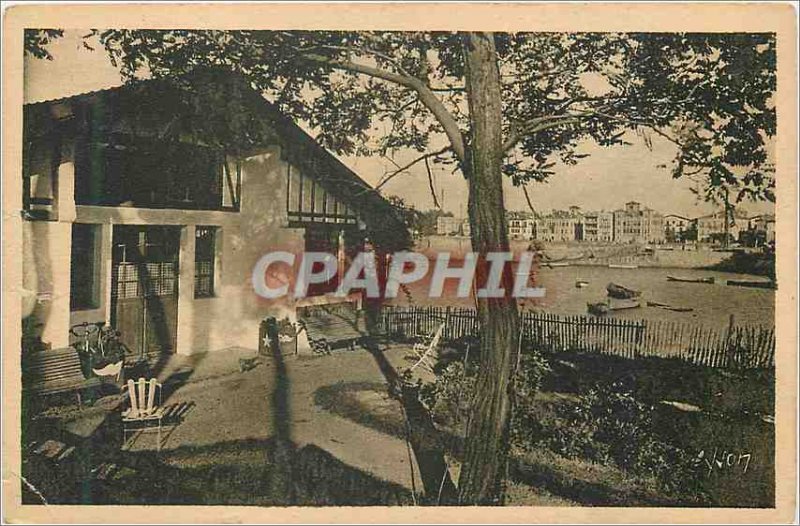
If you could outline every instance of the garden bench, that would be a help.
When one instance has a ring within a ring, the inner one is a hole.
[[[313,351],[322,354],[329,354],[332,348],[345,345],[352,349],[365,335],[364,324],[360,311],[356,308],[356,304],[352,302],[342,302],[334,304],[310,306],[298,308],[298,321],[305,330]]]
[[[75,391],[79,407],[81,404],[81,390],[101,385],[100,379],[96,377],[86,378],[83,373],[80,358],[75,349],[69,347],[60,349],[36,351],[24,354],[22,360],[23,382],[23,390],[27,393],[41,395],[47,395]]]

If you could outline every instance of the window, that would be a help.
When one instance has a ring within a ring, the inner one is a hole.
[[[100,252],[98,228],[95,224],[72,224],[72,233],[70,275],[71,284],[70,303],[71,310],[83,310],[99,308],[99,256]]]
[[[89,138],[79,142],[76,154],[76,167],[75,193],[77,204],[158,208],[201,209],[209,210],[226,209],[237,210],[239,206],[240,172],[236,159],[224,162],[224,156],[219,150],[199,145],[170,141],[158,141],[148,138],[117,135],[107,138]]]
[[[290,165],[287,165],[287,198],[286,207],[290,222],[299,225],[314,223],[343,224],[352,225],[357,224],[358,219],[354,211],[349,205],[333,195],[314,178]]]
[[[214,297],[215,254],[216,228],[207,226],[197,226],[195,237],[195,277],[194,298]]]
[[[308,225],[305,230],[305,252],[325,252],[334,255],[338,260],[339,246],[339,230],[325,225]],[[318,296],[335,292],[339,284],[338,273],[326,282],[309,284],[307,296]],[[312,272],[317,273],[322,271],[324,267],[322,263],[315,263],[311,270]]]
[[[57,220],[57,174],[60,161],[60,145],[57,139],[37,138],[30,141],[26,141],[24,149],[23,186],[23,208],[27,218],[34,219]]]

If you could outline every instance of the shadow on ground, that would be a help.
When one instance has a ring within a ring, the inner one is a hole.
[[[152,452],[128,452],[111,449],[85,448],[68,463],[56,466],[44,459],[33,457],[25,467],[25,476],[31,486],[25,488],[23,502],[30,504],[41,504],[43,496],[49,504],[168,504],[285,506],[300,505],[304,506],[349,505],[356,506],[413,504],[412,496],[406,488],[379,479],[343,463],[321,448],[310,444],[300,448],[291,443],[289,455],[292,491],[289,499],[283,489],[283,481],[277,485],[274,479],[286,476],[275,457],[284,454],[273,438],[264,440],[231,441],[202,447],[181,447],[158,455]]]

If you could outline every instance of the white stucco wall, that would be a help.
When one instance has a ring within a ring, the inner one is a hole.
[[[242,167],[242,200],[239,212],[174,210],[74,205],[71,170],[64,171],[60,180],[63,191],[60,204],[65,212],[58,222],[31,221],[24,224],[24,261],[25,287],[38,294],[39,299],[32,311],[42,324],[42,338],[56,348],[69,344],[68,330],[71,325],[85,321],[110,321],[111,245],[113,225],[181,225],[180,278],[179,285],[177,353],[187,354],[224,349],[234,346],[257,348],[259,323],[266,316],[289,316],[293,321],[295,305],[290,299],[266,300],[256,295],[251,284],[252,271],[257,261],[268,251],[287,250],[300,255],[304,246],[304,229],[289,227],[286,209],[286,165],[277,146],[244,160]],[[101,245],[101,267],[100,305],[97,309],[69,312],[71,222],[100,225]],[[194,299],[194,251],[195,229],[198,225],[218,227],[216,240],[215,297]],[[303,303],[342,301],[342,298],[311,298]],[[307,349],[307,342],[300,341],[301,350]]]

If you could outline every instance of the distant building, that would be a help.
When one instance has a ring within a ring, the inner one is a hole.
[[[535,220],[535,239],[546,241],[571,241],[582,239],[583,235],[582,217],[563,210],[557,210],[548,215]]]
[[[747,236],[742,233],[741,237],[749,237],[749,245],[756,246],[761,246],[775,242],[775,216],[772,214],[763,214],[752,217],[748,219]]]
[[[508,234],[510,239],[521,240],[531,240],[534,238],[535,226],[535,219],[528,214],[516,212],[511,212],[508,216]]]
[[[694,221],[694,220],[675,214],[669,214],[664,217],[664,230],[665,240],[670,243],[683,241],[687,232]]]
[[[703,242],[711,242],[717,239],[721,240],[724,236],[726,231],[726,215],[724,210],[720,210],[711,214],[697,218],[697,231],[698,241]],[[750,223],[747,217],[743,212],[737,210],[733,212],[733,217],[729,218],[727,231],[732,240],[739,239],[740,232],[747,229]]]
[[[441,216],[437,218],[437,234],[442,235],[449,235],[458,234],[461,232],[462,220],[451,216]]]
[[[618,243],[659,243],[664,241],[664,216],[657,211],[644,207],[635,201],[631,201],[625,204],[625,209],[613,211],[613,219],[614,241]]]
[[[583,214],[583,240],[594,242],[612,242],[614,233],[613,228],[613,212],[600,211],[598,212],[587,212]]]

